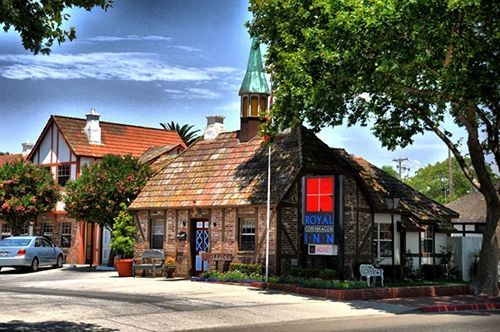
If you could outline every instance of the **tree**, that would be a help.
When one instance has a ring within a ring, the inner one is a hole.
[[[136,241],[135,239],[137,232],[132,215],[129,213],[127,205],[121,202],[120,209],[121,209],[118,215],[114,220],[114,225],[112,235],[113,235],[111,245],[112,250],[123,259],[132,258],[134,254]]]
[[[381,168],[382,170],[391,176],[395,178],[399,179],[399,175],[395,169],[392,166],[388,165],[383,165]]]
[[[455,158],[452,158],[452,168],[453,196],[448,191],[448,178],[449,174],[448,165],[448,160],[435,163],[419,169],[414,175],[405,181],[409,185],[416,190],[424,194],[430,198],[440,203],[445,204],[462,197],[474,190],[473,185],[468,181]],[[499,177],[494,174],[490,166],[487,170],[495,183],[499,181]],[[465,158],[466,165],[471,165],[470,158]]]
[[[80,177],[73,181],[69,181],[66,186],[66,195],[65,197],[66,209],[70,217],[112,228],[114,220],[122,209],[119,205],[123,203],[127,206],[135,199],[151,174],[150,165],[141,165],[135,157],[127,156],[105,155],[101,161],[89,167],[84,168]]]
[[[66,39],[73,40],[76,36],[76,31],[73,26],[68,30],[62,29],[62,24],[69,19],[70,15],[64,12],[67,9],[74,7],[79,7],[89,11],[95,7],[100,7],[106,11],[111,5],[113,0],[46,0],[42,1],[30,0],[5,0],[0,2],[0,24],[6,32],[12,27],[20,34],[24,48],[36,54],[40,52],[43,54],[49,54],[54,41],[61,45]]]
[[[0,152],[0,156],[7,155],[9,155],[9,152]]]
[[[404,147],[413,142],[414,135],[429,131],[438,136],[452,152],[466,177],[485,197],[487,208],[487,218],[480,257],[480,270],[474,286],[477,293],[498,295],[497,274],[498,253],[495,232],[500,214],[500,202],[491,177],[487,171],[486,155],[491,155],[497,167],[500,163],[499,131],[500,111],[499,30],[500,2],[493,0],[457,0],[453,1],[343,0],[251,0],[250,9],[253,13],[253,20],[249,24],[250,32],[268,45],[267,59],[274,86],[273,121],[281,128],[297,125],[307,120],[317,131],[324,126],[335,126],[343,123],[367,125],[371,123],[373,132],[387,148]],[[446,119],[450,119],[466,131],[466,145],[472,165],[468,166],[460,149],[461,140],[445,129]]]
[[[172,131],[176,131],[187,146],[191,145],[199,139],[201,137],[200,136],[196,134],[201,131],[199,130],[192,130],[194,126],[195,125],[191,125],[185,124],[181,127],[179,124],[172,121],[173,122],[167,123],[160,123],[161,126],[166,130]]]
[[[10,227],[13,235],[20,235],[30,221],[35,221],[38,215],[52,210],[60,197],[59,192],[52,175],[47,169],[39,167],[23,160],[5,164],[0,167],[0,219],[4,219]]]

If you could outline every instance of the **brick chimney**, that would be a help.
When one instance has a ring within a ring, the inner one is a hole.
[[[224,116],[218,115],[217,115],[206,116],[207,120],[207,126],[204,131],[204,140],[212,140],[216,138],[219,134],[226,131],[225,127],[224,126]]]
[[[100,115],[98,114],[94,108],[92,108],[89,113],[86,114],[86,124],[84,128],[84,131],[87,136],[88,139],[90,144],[102,144],[101,139],[101,130],[99,122]]]

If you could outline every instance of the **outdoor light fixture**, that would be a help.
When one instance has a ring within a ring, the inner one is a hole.
[[[217,225],[217,223],[215,222],[213,222],[213,227],[216,227]]]
[[[390,192],[388,197],[385,198],[386,204],[391,213],[391,223],[392,233],[391,231],[392,237],[392,279],[391,277],[393,284],[395,280],[395,233],[394,216],[394,212],[398,207],[400,200],[400,198],[396,196],[394,192]]]

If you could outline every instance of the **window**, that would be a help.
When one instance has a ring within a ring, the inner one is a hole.
[[[151,249],[163,249],[163,245],[165,232],[165,225],[163,220],[152,220],[152,234]]]
[[[240,250],[245,251],[251,251],[255,250],[255,246],[256,238],[255,234],[256,224],[256,217],[240,217],[239,220],[239,242]]]
[[[433,229],[431,225],[427,225],[429,226],[425,226],[425,231],[421,233],[422,241],[421,240],[422,249],[422,253],[425,254],[432,254],[433,252]]]
[[[258,111],[258,105],[259,101],[257,96],[252,96],[251,99],[251,112],[250,116],[255,117],[259,116]]]
[[[332,212],[334,207],[333,204],[333,186],[334,182],[333,177],[328,177],[316,178],[312,177],[306,179],[306,212]]]
[[[268,107],[267,106],[267,98],[265,96],[261,96],[260,103],[260,111],[263,112],[267,111]]]
[[[29,227],[28,223],[24,225],[20,235],[23,236],[28,236],[29,234]]]
[[[247,117],[248,115],[248,97],[244,96],[246,97],[243,97],[242,104],[241,116],[243,117]]]
[[[52,242],[53,224],[51,223],[46,222],[42,224],[42,235],[50,241]]]
[[[61,186],[65,186],[67,182],[70,178],[70,165],[60,165],[59,167],[58,165],[58,170],[57,174],[58,178],[58,184]]]
[[[391,224],[376,223],[377,236],[374,241],[375,241],[377,249],[377,257],[380,258],[392,257],[392,228]]]
[[[60,246],[62,247],[69,248],[71,244],[71,223],[69,222],[62,222],[61,225],[61,237]]]
[[[6,223],[5,222],[1,224],[1,239],[3,239],[7,237],[11,236],[11,230],[10,226]]]
[[[38,247],[43,247],[43,244],[42,239],[38,238],[35,239],[35,245],[33,246]]]
[[[43,244],[43,246],[46,247],[53,247],[51,243],[52,242],[47,241],[49,240],[43,239],[42,238]]]

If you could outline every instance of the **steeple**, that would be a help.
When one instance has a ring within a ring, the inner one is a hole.
[[[244,142],[249,140],[257,135],[260,123],[259,117],[259,113],[263,112],[267,110],[270,90],[265,74],[260,47],[255,37],[253,37],[246,73],[239,91],[241,100],[240,109],[241,124],[240,133],[240,141]]]

